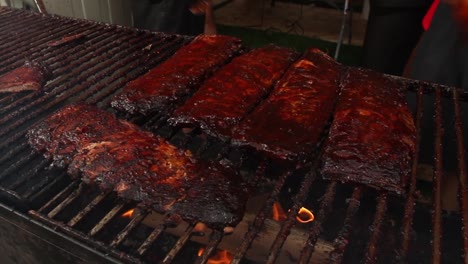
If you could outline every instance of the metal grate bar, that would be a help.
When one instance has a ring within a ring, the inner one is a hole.
[[[112,76],[113,78],[107,81],[109,88],[90,99],[86,101],[91,104],[97,104],[99,101],[103,106],[108,106],[109,102],[112,98],[108,96],[113,94],[116,90],[120,88],[129,81],[137,77],[147,71],[147,69],[143,68],[134,69],[143,63],[149,65],[154,66],[161,62],[164,59],[168,57],[176,51],[177,47],[173,47],[181,40],[175,40],[174,42],[170,42],[152,53],[154,56],[148,61],[134,60],[130,57],[126,60],[121,60],[116,63],[117,67],[116,66],[116,70],[120,64],[121,72]],[[110,84],[120,78],[121,78],[120,81],[115,83],[111,86]],[[105,87],[105,83],[100,86]],[[129,74],[128,71],[134,71]],[[123,66],[127,64],[126,68]]]
[[[23,140],[25,139],[24,137],[26,133],[24,130],[22,133],[20,132],[16,134],[12,135],[12,136],[5,140],[0,143],[0,150],[3,150],[8,149],[9,146],[17,142],[25,141]],[[9,156],[5,157],[8,158],[12,158]]]
[[[236,250],[236,252],[231,263],[236,264],[240,263],[243,257],[249,248],[251,244],[257,235],[260,231],[264,222],[274,203],[277,197],[285,183],[286,179],[293,173],[289,171],[282,174],[280,178],[276,182],[275,186],[268,199],[261,210],[256,216],[253,222],[249,227],[249,231],[245,235],[243,240],[240,246]]]
[[[0,14],[2,17],[7,16],[8,16],[14,13],[12,9],[8,9],[1,7],[0,8]]]
[[[29,154],[20,157],[17,161],[12,164],[6,169],[0,173],[0,181],[6,177],[6,176],[10,175],[15,172],[20,168],[24,166],[24,164],[29,162],[32,158],[33,157],[38,155],[35,153],[27,153]]]
[[[409,183],[409,188],[408,199],[406,200],[402,228],[402,237],[401,248],[397,258],[403,261],[406,259],[408,253],[411,237],[411,230],[413,218],[415,202],[416,188],[416,183],[417,169],[419,161],[418,153],[417,152],[413,160],[411,173],[411,177]],[[420,147],[421,135],[421,122],[423,115],[423,101],[424,89],[421,85],[417,92],[417,111],[415,119],[416,123],[416,148],[418,151]]]
[[[99,232],[104,226],[112,220],[119,211],[123,208],[125,204],[123,203],[119,203],[107,213],[91,230],[88,234],[90,235],[88,236],[93,236]]]
[[[191,224],[168,253],[162,262],[164,264],[171,263],[175,257],[182,248],[186,243],[188,241],[192,234],[192,232],[195,226],[194,224]]]
[[[55,185],[56,184],[65,177],[68,177],[65,172],[51,179],[50,181],[49,177],[43,177],[41,181],[38,182],[38,183],[31,187],[24,193],[21,195],[26,199],[32,201],[36,200],[39,197],[50,191]],[[39,191],[36,193],[34,192]]]
[[[462,217],[462,226],[464,251],[463,252],[463,262],[468,264],[468,187],[467,178],[468,176],[466,166],[466,159],[464,147],[463,131],[461,111],[459,101],[459,92],[454,89],[453,93],[455,116],[455,127],[457,142],[458,171],[459,175],[459,185],[460,213]]]
[[[101,193],[97,196],[82,210],[69,221],[67,225],[71,227],[72,227],[75,225],[85,216],[98,204],[106,197],[108,196],[110,192],[105,192]]]
[[[47,35],[45,33],[49,31],[52,33],[60,28],[52,28],[51,25],[58,27],[62,25],[67,27],[72,24],[79,25],[77,24],[86,25],[76,20],[56,18],[52,19],[38,16],[38,15],[34,13],[29,13],[31,14],[20,16],[22,15],[17,15],[12,18],[7,18],[7,27],[3,27],[0,34],[7,36],[5,37],[15,36],[16,38],[12,40],[8,41],[6,43],[10,42],[10,49],[11,47],[11,42],[14,41],[23,42],[24,40],[28,40],[27,36],[32,35],[36,37],[44,37]],[[29,44],[27,43],[21,43],[21,47]],[[2,57],[5,51],[2,51]]]
[[[50,218],[53,218],[61,211],[78,197],[81,193],[83,189],[83,184],[80,184],[78,188],[79,189],[76,189],[67,197],[59,204],[52,210],[46,215]]]
[[[24,202],[24,200],[16,193],[15,192],[0,186],[0,191],[2,194],[6,194],[11,198],[12,198],[18,202],[18,201],[20,202]]]
[[[7,107],[2,108],[4,111],[10,108],[15,109],[16,111],[2,119],[2,122],[6,122],[11,121],[11,119],[18,116],[22,112],[27,110],[34,105],[42,103],[47,99],[57,97],[63,88],[61,89],[56,89],[48,94],[42,95],[36,94],[35,96],[40,98],[34,98],[36,100],[24,107],[21,107],[22,100],[18,100],[13,103]],[[0,133],[3,134],[7,133],[12,130],[17,126],[21,125],[26,120],[19,119],[16,123],[11,125],[3,129]],[[0,145],[3,147],[8,146],[9,143],[19,139],[24,135],[24,132],[18,132],[12,136],[8,141]],[[88,56],[83,56],[83,61],[90,60],[93,56],[92,54],[88,54]],[[71,63],[70,67],[74,67],[74,63]],[[107,44],[112,45],[111,41]],[[84,50],[85,53],[90,51]],[[80,59],[78,63],[82,61]],[[62,100],[66,100],[63,97]],[[68,68],[67,66],[63,68]],[[89,67],[89,65],[85,65]],[[76,54],[79,55],[81,54]]]
[[[120,243],[124,241],[125,239],[135,227],[139,225],[144,218],[149,213],[138,210],[132,215],[132,219],[129,223],[122,231],[118,233],[116,237],[110,244],[111,247],[116,247],[121,244]]]
[[[312,226],[309,231],[309,236],[307,241],[304,247],[301,252],[300,257],[299,263],[308,263],[311,257],[318,239],[322,231],[322,224],[326,219],[327,216],[332,209],[332,205],[335,197],[337,183],[333,180],[328,186],[326,193],[322,197],[319,211],[315,220],[312,224]]]
[[[137,251],[140,256],[144,255],[153,243],[165,229],[167,227],[164,225],[160,225],[152,231],[150,235],[147,238],[141,245],[138,249]]]
[[[356,214],[360,207],[360,202],[362,190],[362,187],[359,186],[354,188],[351,199],[349,199],[349,205],[346,212],[346,216],[344,221],[343,226],[340,231],[337,238],[333,242],[334,251],[330,252],[329,259],[329,263],[342,263],[344,254],[348,245],[350,241],[350,236],[353,229]]]
[[[211,145],[209,141],[205,139],[202,143],[202,145],[196,150],[195,155],[199,157],[203,153],[209,149],[210,145]]]
[[[2,136],[12,131],[29,120],[38,116],[45,111],[49,109],[62,102],[67,100],[74,95],[89,86],[98,81],[98,77],[103,77],[117,70],[119,64],[117,63],[120,57],[127,55],[121,51],[118,56],[113,57],[113,60],[108,60],[107,62],[99,64],[90,69],[93,71],[101,71],[96,77],[86,82],[81,86],[76,85],[62,93],[60,97],[58,97],[36,110],[17,120],[7,127],[0,134]],[[21,108],[17,111],[0,120],[0,123],[3,123],[14,118],[21,113],[36,105],[41,103],[47,99],[58,93],[58,91],[68,87],[72,85],[71,80],[68,85],[63,85],[61,89],[57,89],[52,92],[29,104]],[[86,77],[83,73],[78,79],[83,82]],[[135,60],[135,58],[129,57],[124,61],[131,60]],[[79,68],[90,67],[91,66],[86,64]],[[134,50],[138,49],[139,45],[135,45]],[[109,64],[115,64],[112,68]],[[21,133],[25,133],[23,130]]]
[[[19,18],[33,16],[37,16],[37,14],[33,12],[23,12],[23,10],[20,11],[16,9],[3,9],[1,6],[0,9],[0,13],[2,20],[7,20],[4,22],[8,22],[11,24],[15,24],[11,22],[17,22],[15,21],[11,21],[12,19],[16,20],[19,16]],[[23,20],[19,20],[18,23],[19,23]]]
[[[84,48],[80,45],[70,48],[66,45],[56,48],[49,47],[44,50],[40,45],[29,50],[27,60],[37,60],[42,62],[46,62],[52,72],[57,76],[63,66],[68,66],[68,63],[63,62],[55,67],[51,67],[61,60],[69,60],[70,58],[82,58],[76,56],[80,54],[86,55],[86,51],[90,48]],[[90,30],[98,26],[88,27],[88,30],[83,33],[83,29],[79,28],[64,32],[68,34],[77,34],[77,33],[86,34],[87,40],[85,46],[91,45],[103,40],[111,35],[110,33],[111,29],[103,30]],[[23,63],[24,55],[19,54],[15,57],[9,57],[14,62],[7,64],[8,68],[13,69],[20,66]],[[9,98],[14,98],[15,94],[13,94],[8,97],[3,98],[0,102],[5,101]],[[31,98],[33,95],[37,96],[37,93],[31,93],[24,97]]]
[[[210,259],[209,258],[216,250],[223,237],[223,233],[219,231],[215,230],[214,230],[211,236],[209,244],[207,246],[200,257],[195,261],[195,264],[202,264],[206,263]]]
[[[53,229],[58,230],[66,235],[85,243],[90,246],[90,249],[97,249],[109,256],[112,256],[109,259],[111,263],[122,263],[120,262],[129,263],[141,263],[141,261],[127,254],[123,254],[121,252],[109,247],[105,244],[101,242],[94,240],[90,237],[79,232],[69,227],[58,221],[48,218],[40,213],[33,210],[30,210],[29,214],[43,223],[45,223]]]
[[[305,199],[317,175],[316,169],[318,165],[316,161],[311,171],[311,172],[306,175],[304,180],[298,193],[293,199],[294,203],[290,210],[292,211],[288,214],[288,218],[283,223],[280,230],[273,243],[270,249],[270,253],[266,262],[266,263],[270,264],[274,263],[285,241],[289,234],[291,229],[296,222],[296,215],[300,208],[299,208]]]
[[[64,54],[77,55],[75,54],[79,51],[83,52],[83,47],[79,45],[73,48],[68,48],[66,44],[59,47],[46,47],[45,49],[43,44],[37,44],[39,45],[32,46],[27,50],[27,54],[15,52],[15,54],[9,54],[8,61],[4,61],[1,67],[4,67],[3,70],[9,69],[10,70],[18,67],[22,64],[25,59],[32,61],[36,61],[47,62],[47,65],[52,65],[60,59],[64,59]],[[60,28],[61,30],[54,33],[59,36],[64,35],[85,34],[87,37],[87,41],[89,42],[93,40],[92,38],[98,39],[104,31],[96,31],[97,25],[86,27],[82,25],[77,24],[77,27],[73,24],[68,27]],[[57,54],[61,54],[58,57]],[[54,69],[51,69],[53,73]]]
[[[80,183],[77,181],[73,181],[65,188],[61,191],[45,204],[37,211],[42,212],[52,204],[58,200],[65,194],[75,189],[75,187]]]
[[[11,46],[11,42],[16,40],[19,34],[20,35],[25,35],[25,33],[32,28],[22,25],[17,25],[17,24],[0,21],[0,29],[2,33],[0,33],[2,37],[0,40],[0,45],[1,47],[6,46],[6,47]],[[25,24],[29,24],[33,22],[35,22],[36,18],[34,16],[30,15],[31,16],[25,16],[21,19]],[[0,54],[4,54],[4,50],[0,50]],[[6,20],[8,19],[3,19]]]
[[[4,65],[4,60],[13,52],[17,54],[22,51],[26,50],[27,47],[33,47],[42,44],[42,39],[48,37],[45,33],[49,30],[53,33],[62,30],[59,25],[61,21],[53,20],[46,20],[42,23],[33,17],[25,20],[29,20],[27,24],[21,25],[14,25],[13,27],[4,29],[5,34],[11,33],[9,38],[8,34],[3,40],[4,44],[0,43],[0,57],[2,60],[2,65]],[[71,21],[67,21],[63,27],[70,27]],[[80,24],[75,21],[74,25],[77,26]],[[16,45],[11,45],[13,41]]]
[[[156,130],[161,126],[159,125],[162,121],[161,120],[163,117],[161,115],[155,114],[152,116],[147,117],[145,121],[143,120],[141,121],[144,121],[143,127],[147,130]]]
[[[377,197],[378,203],[376,209],[376,213],[372,225],[370,229],[372,233],[367,247],[366,255],[364,261],[367,264],[373,263],[377,263],[377,251],[378,247],[377,244],[380,236],[382,224],[387,210],[387,204],[388,194],[384,192]]]
[[[436,129],[435,136],[435,152],[434,161],[435,165],[433,177],[433,213],[432,217],[433,225],[432,260],[433,263],[441,263],[441,249],[442,227],[442,217],[441,213],[442,209],[441,200],[441,180],[443,172],[442,157],[442,135],[443,137],[442,117],[441,90],[437,89],[436,91],[435,114],[435,125]]]
[[[15,43],[18,43],[18,47],[16,49],[16,45],[10,49],[3,51],[6,53],[0,57],[1,62],[0,67],[4,67],[4,66],[9,64],[20,58],[20,54],[25,56],[24,52],[31,53],[31,48],[38,48],[43,47],[44,43],[51,40],[63,35],[64,32],[67,32],[81,28],[85,28],[84,25],[77,22],[72,23],[68,22],[63,26],[61,25],[62,21],[54,21],[54,23],[48,23],[45,29],[50,30],[50,32],[39,30],[34,34],[29,35],[25,33],[25,38],[20,40],[15,39]],[[29,37],[34,37],[34,41],[28,41]],[[12,56],[12,53],[16,54],[16,56]]]
[[[16,189],[22,185],[30,179],[39,175],[39,171],[43,170],[46,166],[50,164],[50,162],[44,159],[41,159],[35,168],[32,169],[32,170],[22,174],[20,178],[19,176],[18,179],[11,184],[7,187],[13,190]]]
[[[58,70],[53,75],[58,75],[69,72],[67,74],[63,75],[52,82],[47,84],[44,88],[54,87],[58,87],[50,92],[49,94],[34,94],[36,101],[30,103],[36,105],[42,103],[48,99],[53,98],[60,94],[68,87],[63,84],[72,82],[77,74],[92,68],[92,60],[96,55],[92,52],[101,53],[109,52],[117,48],[116,47],[114,41],[122,37],[127,40],[131,37],[129,36],[125,37],[114,34],[108,33],[109,38],[93,43],[95,45],[100,45],[100,49],[94,49],[92,45],[78,53],[66,53],[56,58],[64,62],[60,63],[57,62]],[[9,115],[15,117],[20,113],[27,110],[32,107],[25,107],[18,109],[23,102],[18,100],[6,107],[3,107],[2,112],[12,109],[17,111]],[[87,77],[88,76],[81,76],[75,80],[78,82]],[[1,124],[7,120],[1,119]]]
[[[24,155],[25,152],[28,147],[28,144],[24,141],[11,148],[7,153],[4,153],[0,158],[0,164],[3,164],[14,156],[20,154],[20,156]]]
[[[11,18],[7,17],[3,17],[0,21],[0,33],[3,37],[0,41],[0,47],[4,48],[7,50],[1,49],[0,53],[3,57],[6,53],[6,51],[11,51],[11,44],[12,40],[16,40],[23,39],[30,34],[36,36],[41,33],[41,23],[37,23],[37,16],[30,13],[25,15],[15,16],[15,22],[19,20],[19,23],[11,23]],[[49,20],[47,26],[51,24],[57,22]]]

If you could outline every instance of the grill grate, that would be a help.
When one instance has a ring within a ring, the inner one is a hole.
[[[114,193],[104,193],[77,181],[71,181],[63,170],[51,167],[41,156],[31,151],[24,136],[29,127],[69,103],[83,101],[108,109],[110,98],[129,81],[139,76],[165,59],[191,39],[186,37],[160,34],[80,20],[44,15],[0,7],[0,75],[24,64],[25,60],[39,61],[49,68],[53,77],[44,87],[44,92],[24,92],[0,95],[0,149],[4,154],[0,159],[0,193],[6,197],[5,201],[26,209],[31,216],[73,238],[117,259],[132,263],[152,262],[177,263],[184,257],[196,263],[206,263],[217,250],[227,247],[233,254],[232,263],[245,263],[249,261],[272,263],[298,262],[339,263],[358,260],[368,263],[378,263],[384,261],[409,262],[413,259],[438,263],[449,261],[468,261],[468,197],[465,148],[462,120],[461,101],[468,101],[468,93],[456,89],[403,79],[401,84],[417,93],[416,125],[418,150],[421,143],[423,104],[426,94],[435,94],[435,146],[432,208],[419,202],[418,158],[414,159],[407,200],[363,187],[323,181],[317,174],[320,152],[309,167],[296,171],[277,170],[278,165],[253,157],[206,139],[196,130],[186,134],[166,126],[164,118],[154,116],[149,119],[135,118],[131,121],[165,137],[180,147],[192,149],[197,156],[214,160],[233,159],[236,166],[245,173],[246,177],[264,198],[249,220],[239,224],[230,236],[219,230],[197,231],[197,223],[181,223],[175,227],[160,221],[150,228],[144,221],[156,213],[136,209],[131,218],[121,218],[122,213],[136,206],[116,198]],[[450,98],[455,114],[454,130],[456,134],[460,206],[460,222],[455,225],[462,234],[454,235],[448,231],[450,219],[442,210],[442,184],[446,178],[443,166],[443,131],[442,98]],[[300,225],[296,222],[296,213],[303,204],[315,212],[315,222]],[[274,202],[280,202],[290,210],[284,221],[275,222],[269,219]],[[433,210],[432,226],[426,231],[416,227],[417,217],[428,215]],[[78,33],[84,36],[54,47],[47,44]],[[444,250],[444,242],[460,240],[452,245],[459,254],[454,257]],[[203,244],[204,253],[193,252],[194,242],[198,248]],[[235,241],[236,232],[240,232],[241,239]],[[325,246],[330,254],[322,254]]]

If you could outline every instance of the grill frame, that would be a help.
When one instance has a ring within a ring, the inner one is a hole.
[[[12,46],[13,35],[0,39],[0,47],[10,47],[0,51],[0,75],[23,64],[25,54],[32,60],[44,60],[51,69],[54,77],[45,87],[46,93],[22,93],[0,96],[0,125],[5,127],[0,133],[0,149],[8,152],[0,160],[0,183],[19,172],[20,177],[9,185],[15,188],[0,186],[0,191],[10,203],[32,217],[31,222],[37,220],[49,228],[55,228],[72,238],[113,257],[108,260],[141,263],[139,258],[116,249],[149,212],[142,212],[125,226],[109,244],[93,239],[127,204],[117,200],[115,205],[95,227],[87,234],[75,230],[74,226],[92,210],[90,206],[65,224],[54,219],[59,213],[81,195],[78,181],[71,182],[62,192],[57,193],[54,186],[67,178],[63,171],[49,171],[48,162],[29,150],[24,135],[26,129],[56,110],[73,101],[84,101],[108,109],[110,96],[118,91],[130,80],[136,78],[168,57],[180,46],[190,41],[191,37],[162,34],[81,20],[44,15],[0,7],[0,30],[21,36],[15,40],[21,45]],[[466,163],[460,102],[468,100],[468,92],[449,87],[390,76],[418,95],[416,119],[417,135],[417,146],[419,150],[425,94],[435,94],[435,143],[433,199],[433,224],[434,242],[431,249],[433,263],[442,263],[442,230],[441,183],[444,171],[442,164],[442,97],[452,98],[455,112],[455,130],[457,138],[457,151],[459,182],[463,189],[460,193],[464,259],[468,261],[468,197]],[[291,230],[296,224],[294,214],[307,199],[314,183],[318,180],[319,154],[318,152],[292,200],[293,205],[286,221],[282,223],[278,234],[272,244],[265,263],[275,263]],[[334,250],[330,254],[329,262],[340,263],[346,258],[346,254],[364,195],[369,192],[369,188],[356,186],[349,196],[343,223],[333,243]],[[343,184],[332,181],[328,185],[316,212],[316,219],[309,227],[307,241],[301,251],[298,259],[299,263],[308,263],[313,253],[318,240],[325,230],[324,225],[333,209],[337,188]],[[293,171],[288,171],[279,176],[261,209],[234,255],[233,263],[240,263],[245,257],[253,242],[261,231],[270,210],[288,180],[293,177]],[[405,262],[411,250],[411,233],[417,197],[417,183],[418,157],[413,164],[408,196],[404,203],[404,213],[402,217],[401,243],[396,259]],[[382,192],[376,195],[375,213],[372,218],[370,235],[362,259],[367,263],[377,263],[383,225],[388,214],[389,194]],[[188,227],[169,251],[162,262],[171,263],[193,235],[194,223],[189,223]],[[214,230],[204,252],[195,262],[205,264],[224,238],[223,232]],[[155,228],[137,249],[138,255],[144,255],[154,241],[163,234],[168,227],[160,226]],[[156,116],[149,120],[132,119],[147,129],[156,132],[165,127],[164,118]],[[41,173],[59,175],[39,182],[35,189],[29,189],[22,193],[14,190],[20,188],[24,182],[40,177]],[[53,47],[47,46],[47,43],[74,34],[84,34],[84,38]],[[256,172],[252,172],[252,183],[256,184],[265,174],[268,161],[258,162]],[[33,210],[31,204],[40,197],[55,192],[56,196]],[[185,148],[197,133],[196,131],[179,140],[178,145]],[[232,150],[225,146],[214,159],[223,160]],[[98,206],[110,193],[104,193],[93,199],[91,205]],[[165,136],[171,141],[179,135],[175,129]],[[210,148],[210,142],[198,149],[200,156]],[[10,20],[22,19],[19,24],[5,23]],[[104,63],[92,64],[98,59],[105,59]],[[34,26],[28,28],[23,26],[35,22]],[[114,41],[124,46],[116,48]],[[40,30],[43,21],[47,26]],[[35,41],[27,42],[30,37]],[[139,67],[143,63],[147,66]]]

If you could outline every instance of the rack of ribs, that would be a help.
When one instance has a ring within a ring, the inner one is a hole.
[[[17,68],[0,76],[0,93],[7,92],[35,91],[41,90],[43,86],[46,82],[49,77],[49,71],[42,65],[36,62],[32,62],[26,61],[23,66]]]
[[[334,116],[329,135],[326,141],[323,159],[322,176],[327,179],[333,179],[345,182],[357,182],[376,188],[395,192],[399,194],[403,193],[411,167],[411,162],[416,152],[416,131],[413,119],[405,99],[404,92],[397,83],[378,73],[369,70],[355,69],[349,69],[342,83],[341,92]]]
[[[168,120],[172,125],[176,125],[194,127],[200,127],[206,133],[217,137],[224,140],[230,137],[232,127],[238,124],[242,118],[258,104],[263,98],[269,94],[273,86],[298,56],[295,51],[285,48],[270,45],[265,47],[256,49],[235,58],[228,64],[223,67],[204,83],[202,87],[182,106],[174,111],[173,116]]]
[[[276,159],[287,160],[295,162],[308,159],[320,140],[324,130],[331,118],[339,91],[339,82],[342,66],[318,49],[312,48],[307,50],[303,57],[292,65],[275,87],[269,97],[265,100],[238,125],[232,136],[232,144],[251,147]]]
[[[111,105],[118,110],[132,114],[138,114],[147,115],[157,112],[161,114],[167,114],[174,107],[182,102],[198,88],[205,79],[242,50],[241,40],[233,37],[217,35],[212,36],[204,35],[200,35],[187,45],[178,50],[172,57],[167,60],[140,77],[130,82],[126,85],[121,93],[116,95],[112,100]]]
[[[102,190],[113,190],[124,199],[138,201],[141,207],[153,209],[158,212],[176,214],[189,221],[200,221],[215,228],[236,224],[242,219],[248,191],[240,175],[230,168],[217,163],[203,162],[195,159],[189,151],[180,150],[163,139],[148,132],[141,130],[133,124],[118,119],[113,115],[96,107],[83,104],[75,104],[58,111],[28,131],[28,142],[37,151],[43,153],[57,165],[68,168],[68,174],[75,178],[81,178],[86,184],[97,184]]]

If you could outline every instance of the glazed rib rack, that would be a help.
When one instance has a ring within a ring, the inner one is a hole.
[[[428,116],[423,107],[429,98],[435,98],[430,107],[436,112],[432,122],[434,127],[433,148],[433,179],[426,183],[415,178],[420,172],[419,159],[414,160],[407,197],[399,197],[360,186],[322,181],[318,172],[320,150],[316,151],[315,160],[307,167],[300,170],[289,170],[262,158],[249,155],[206,137],[195,130],[189,133],[173,129],[157,116],[149,118],[135,118],[131,120],[144,128],[160,135],[182,148],[191,149],[199,158],[223,161],[229,160],[243,173],[245,180],[256,186],[252,204],[243,221],[227,234],[222,230],[211,230],[197,223],[176,222],[172,225],[160,220],[172,216],[163,216],[147,211],[133,210],[136,205],[118,199],[114,193],[103,193],[95,188],[70,179],[64,170],[52,167],[42,156],[33,152],[28,145],[24,135],[31,126],[72,102],[83,101],[110,111],[109,101],[127,82],[141,75],[168,57],[191,38],[166,35],[85,21],[38,14],[0,7],[0,75],[22,65],[25,59],[41,61],[50,69],[52,76],[41,93],[25,92],[0,95],[0,188],[2,209],[14,208],[32,224],[59,234],[112,262],[143,263],[212,263],[215,254],[221,251],[234,263],[339,263],[353,261],[369,263],[392,262],[460,262],[468,260],[468,196],[466,160],[466,137],[463,129],[461,109],[468,100],[468,94],[461,90],[401,79],[401,85],[408,88],[417,99],[417,110],[414,115],[418,133],[418,148],[426,131],[421,129],[422,119]],[[449,159],[456,160],[455,175],[459,185],[459,210],[448,215],[442,208],[442,188],[449,175],[442,162]],[[444,136],[449,129],[455,134],[456,148],[448,157],[444,154]],[[297,213],[302,206],[314,211],[315,218],[313,222],[299,223]],[[447,105],[453,110],[455,119],[453,127],[443,127],[443,112]],[[47,43],[78,34],[84,36],[55,46]],[[286,214],[272,221],[272,212],[281,205]],[[429,192],[427,200],[422,199],[425,192]]]

